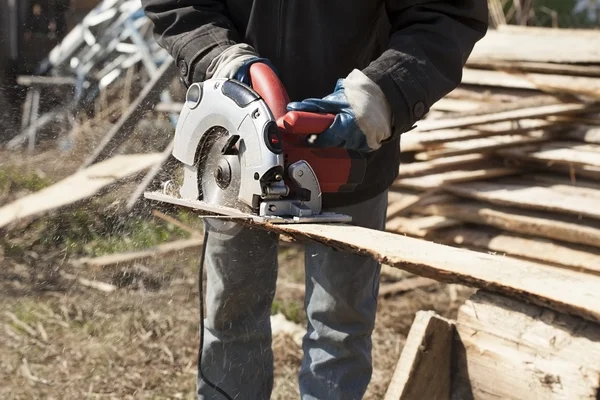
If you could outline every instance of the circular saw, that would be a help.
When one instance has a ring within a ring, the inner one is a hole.
[[[183,166],[183,185],[174,193],[146,192],[145,198],[171,203],[204,211],[221,217],[223,228],[234,218],[247,218],[275,223],[330,222],[351,222],[350,216],[322,211],[322,193],[349,192],[362,182],[367,162],[360,153],[341,149],[319,149],[308,146],[308,139],[327,129],[333,121],[334,115],[292,111],[285,111],[290,98],[273,70],[263,63],[255,63],[250,68],[251,86],[232,79],[212,79],[190,85],[176,128],[173,155]]]

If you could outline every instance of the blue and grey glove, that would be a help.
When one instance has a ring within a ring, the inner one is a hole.
[[[206,74],[206,78],[225,78],[237,80],[251,87],[249,70],[251,65],[257,62],[263,63],[267,65],[276,72],[275,68],[268,59],[259,57],[254,49],[250,45],[243,43],[239,43],[231,46],[225,50],[211,61]]]
[[[380,87],[359,70],[355,69],[344,79],[338,80],[333,93],[321,99],[313,98],[306,99],[300,102],[293,102],[288,105],[288,111],[302,111],[320,113],[330,113],[336,115],[333,123],[327,130],[317,136],[311,145],[315,147],[334,147],[369,152],[379,149],[382,143],[391,136],[392,126],[392,114],[390,105]]]

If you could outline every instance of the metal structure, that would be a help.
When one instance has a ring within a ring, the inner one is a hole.
[[[156,78],[165,62],[170,63],[170,55],[156,43],[152,36],[151,21],[143,14],[140,0],[104,0],[97,6],[76,26],[63,39],[37,68],[35,77],[21,77],[20,83],[28,87],[20,133],[7,143],[7,147],[11,149],[20,148],[27,143],[30,151],[34,149],[38,132],[50,124],[59,121],[63,122],[61,135],[66,135],[66,142],[61,145],[68,146],[69,131],[73,129],[76,116],[83,112],[88,114],[93,113],[93,105],[100,95],[129,77],[131,81],[134,75],[139,92]],[[63,98],[46,111],[39,113],[45,97],[44,92],[55,90],[62,87]],[[160,97],[162,101],[168,103],[170,98],[167,92],[163,92]],[[143,93],[135,93],[133,86],[130,91],[137,97]],[[172,122],[176,124],[176,115],[172,114]]]

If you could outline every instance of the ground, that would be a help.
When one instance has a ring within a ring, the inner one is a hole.
[[[165,221],[149,216],[122,216],[112,200],[104,198],[44,217],[32,223],[20,226],[0,236],[0,357],[0,398],[5,399],[194,399],[196,381],[199,311],[197,282],[198,258],[197,250],[139,264],[99,269],[79,267],[71,261],[84,257],[147,248],[165,241],[189,237],[188,233]],[[415,314],[419,310],[434,310],[443,316],[454,317],[458,307],[472,291],[461,286],[440,284],[425,290],[419,290],[380,299],[373,341],[374,373],[365,399],[382,399]],[[304,327],[303,290],[295,290],[304,280],[302,250],[296,245],[285,245],[281,251],[278,289],[272,309]],[[302,355],[301,350],[291,337],[279,335],[274,338],[275,364],[275,385],[272,399],[298,398],[297,375]],[[48,185],[50,180],[34,168],[14,168],[15,163],[0,162],[0,204]],[[106,292],[86,286],[79,278],[106,283],[119,287],[116,291]],[[199,227],[192,216],[184,213],[175,216],[195,228]],[[384,274],[381,285],[392,278]]]

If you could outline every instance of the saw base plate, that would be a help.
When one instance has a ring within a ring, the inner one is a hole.
[[[304,217],[259,216],[257,215],[244,213],[234,208],[211,204],[198,200],[191,200],[168,195],[160,192],[143,192],[146,199],[168,203],[210,213],[207,215],[198,215],[202,218],[214,218],[237,219],[248,220],[259,223],[284,224],[319,223],[347,223],[352,221],[352,217],[344,214],[332,213],[324,212],[316,216]]]

